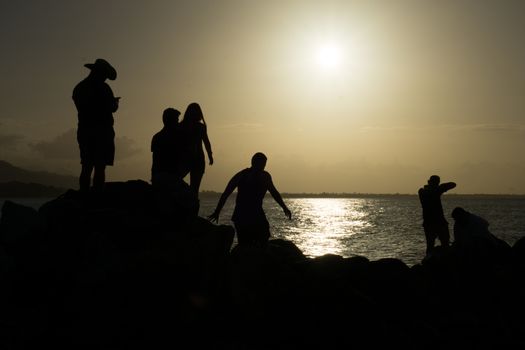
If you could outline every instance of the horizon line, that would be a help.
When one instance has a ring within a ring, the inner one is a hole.
[[[401,193],[397,192],[385,193],[354,192],[281,192],[282,197],[283,196],[340,196],[338,197],[345,196],[418,196],[417,192],[415,193]],[[525,193],[511,194],[513,193],[448,193],[447,196],[506,196],[525,197]],[[221,194],[221,191],[207,190],[202,190],[199,194]]]

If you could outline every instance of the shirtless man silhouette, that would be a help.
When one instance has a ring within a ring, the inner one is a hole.
[[[270,236],[269,224],[263,209],[263,202],[266,192],[269,191],[273,198],[281,207],[288,218],[291,219],[291,213],[285,204],[280,194],[274,185],[270,174],[264,170],[268,158],[262,153],[256,153],[252,158],[251,163],[251,167],[242,170],[232,177],[220,198],[215,211],[207,218],[218,223],[219,215],[229,195],[237,188],[238,192],[237,194],[235,208],[232,217],[237,234],[238,244],[262,247],[266,246]]]

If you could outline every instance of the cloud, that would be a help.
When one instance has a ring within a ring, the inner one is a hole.
[[[508,132],[525,132],[525,125],[517,124],[480,124],[476,125],[465,126],[461,129],[464,129],[474,131],[485,131]]]
[[[8,134],[0,133],[0,149],[4,150],[8,149],[11,150],[15,149],[18,144],[24,137],[24,136],[17,134]],[[5,125],[5,121],[4,119],[1,123],[0,121],[0,125],[5,131],[6,127]]]
[[[133,156],[141,152],[140,148],[136,147],[136,142],[132,139],[128,137],[124,136],[122,137],[116,137],[115,144],[116,152],[116,156],[120,159],[128,158]]]
[[[79,157],[78,147],[76,144],[76,132],[73,128],[64,133],[57,136],[53,139],[49,141],[41,141],[30,145],[31,149],[41,155],[47,158],[58,159],[75,159]]]
[[[0,148],[5,149],[14,149],[19,142],[24,138],[22,135],[12,134],[0,134]]]
[[[70,129],[65,132],[57,136],[51,140],[44,140],[30,145],[31,149],[42,156],[52,159],[69,160],[79,159],[79,152],[75,129]],[[123,136],[125,137],[116,137],[115,141],[116,155],[119,159],[128,158],[140,152],[140,148],[136,147],[136,142],[129,137]]]
[[[442,128],[447,130],[456,131],[486,132],[513,132],[511,133],[518,132],[525,132],[525,125],[519,124],[466,124],[462,125],[444,125]]]
[[[222,125],[218,127],[220,129],[231,130],[252,131],[259,130],[263,128],[263,124],[257,123],[235,123],[233,124],[228,124]]]
[[[452,132],[457,131],[484,132],[504,132],[521,133],[525,132],[525,124],[453,124],[449,125],[421,126],[366,126],[359,128],[362,133],[382,131],[401,132],[407,132],[429,131],[436,130]]]

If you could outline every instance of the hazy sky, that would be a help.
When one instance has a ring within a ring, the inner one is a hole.
[[[199,102],[204,112],[216,163],[206,169],[201,189],[222,191],[232,174],[248,166],[252,154],[262,150],[269,158],[267,168],[280,192],[334,192],[415,193],[431,174],[439,174],[444,181],[457,181],[456,193],[525,193],[525,1],[422,1],[327,1],[195,1],[151,1],[0,0],[0,97],[0,158],[22,167],[77,175],[80,170],[78,146],[75,137],[77,118],[71,95],[73,87],[90,72],[83,65],[105,57],[118,71],[118,80],[108,82],[117,96],[121,96],[120,109],[114,114],[117,139],[115,166],[107,168],[108,180],[149,179],[151,163],[150,141],[153,134],[162,128],[161,113],[168,106],[184,111],[189,102]]]

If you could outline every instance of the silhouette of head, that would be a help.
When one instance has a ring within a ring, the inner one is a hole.
[[[181,113],[177,110],[173,108],[168,108],[164,110],[162,118],[164,126],[168,127],[172,127],[178,124],[178,118]]]
[[[90,69],[92,74],[96,75],[103,79],[115,80],[117,76],[117,73],[115,69],[105,60],[101,58],[97,58],[94,63],[90,63],[83,65],[86,67]]]
[[[455,221],[460,222],[464,221],[467,216],[468,212],[462,208],[461,207],[458,207],[454,208],[451,215]]]
[[[436,186],[440,184],[440,177],[436,175],[432,175],[428,180],[428,184],[432,186]]]
[[[203,113],[199,104],[194,102],[189,104],[184,114],[184,119],[183,119],[185,123],[199,123],[201,120],[204,121]]]
[[[267,162],[267,158],[263,153],[259,152],[253,155],[251,161],[252,168],[256,170],[263,171],[265,167]]]

